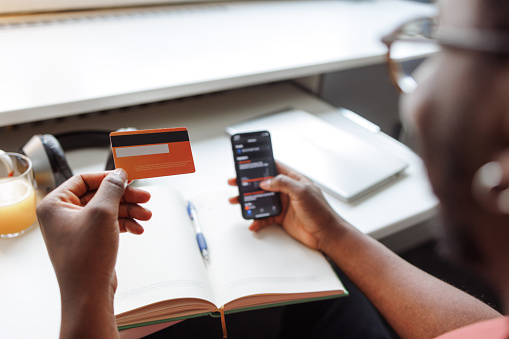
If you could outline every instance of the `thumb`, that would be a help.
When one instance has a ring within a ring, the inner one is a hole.
[[[271,179],[262,181],[259,186],[266,191],[281,192],[291,196],[293,192],[295,192],[301,187],[302,183],[288,176],[280,174],[275,177]]]
[[[118,211],[118,207],[121,199],[125,191],[127,184],[127,173],[122,169],[116,169],[108,174],[103,180],[100,185],[94,197],[90,200],[89,205],[102,208],[109,211]]]

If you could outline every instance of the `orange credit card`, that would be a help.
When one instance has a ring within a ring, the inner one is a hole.
[[[128,174],[128,179],[131,180],[191,173],[195,172],[194,163],[188,133],[186,128],[162,128],[164,129],[141,130],[117,132],[110,133],[111,145],[115,164],[115,168],[123,168]]]

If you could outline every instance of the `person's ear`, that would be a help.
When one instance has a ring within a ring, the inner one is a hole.
[[[509,150],[507,150],[491,161],[480,167],[476,172],[472,181],[472,194],[475,200],[484,208],[494,213],[509,214]]]

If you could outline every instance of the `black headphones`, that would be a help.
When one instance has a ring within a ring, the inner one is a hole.
[[[32,162],[33,170],[38,187],[43,193],[47,193],[64,182],[73,175],[72,171],[68,163],[64,152],[82,148],[109,148],[110,150],[105,166],[105,170],[111,170],[115,167],[111,150],[110,143],[109,131],[82,131],[66,133],[56,135],[46,134],[41,134],[35,135],[18,151],[28,157]],[[135,130],[133,127],[120,130]]]

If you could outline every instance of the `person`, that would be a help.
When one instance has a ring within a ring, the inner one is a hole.
[[[151,212],[138,204],[147,202],[150,198],[150,193],[127,185],[127,174],[122,168],[111,172],[79,175],[74,176],[54,190],[39,203],[37,213],[41,229],[56,275],[60,290],[62,310],[60,337],[65,338],[114,338],[119,336],[113,311],[113,299],[117,284],[116,275],[114,271],[119,243],[119,232],[129,232],[136,235],[144,232],[143,227],[135,220],[148,220],[151,216]]]
[[[426,166],[431,185],[440,202],[445,246],[462,261],[479,270],[497,289],[505,307],[509,307],[509,247],[506,242],[509,237],[509,101],[505,98],[509,87],[508,33],[503,32],[509,24],[509,2],[502,0],[441,0],[440,5],[440,24],[461,33],[465,31],[484,32],[485,39],[474,33],[479,48],[443,41],[443,51],[428,66],[415,91],[402,97],[402,120],[415,132],[420,154]],[[509,338],[509,320],[484,303],[409,264],[378,242],[360,232],[334,212],[315,185],[299,173],[279,165],[280,175],[261,183],[263,190],[281,192],[284,209],[280,216],[253,222],[250,228],[255,233],[271,223],[277,223],[300,242],[327,255],[370,301],[400,337],[423,338],[463,338],[476,337]],[[138,205],[149,198],[147,194],[132,188],[124,189],[125,179],[123,171],[71,179],[46,197],[37,210],[47,248],[56,272],[62,295],[62,337],[82,336],[111,338],[117,336],[112,308],[115,285],[114,263],[117,251],[119,229],[140,233],[141,229],[134,219],[144,220],[151,214]],[[484,48],[487,42],[500,50],[494,51]],[[231,198],[232,203],[238,202],[238,198]]]

